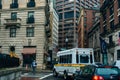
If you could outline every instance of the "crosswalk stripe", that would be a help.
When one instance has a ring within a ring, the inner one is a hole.
[[[53,75],[54,74],[50,74],[46,75],[38,79],[42,79],[41,80],[48,77]]]
[[[28,75],[28,73],[23,73],[25,74],[21,75],[22,76]]]

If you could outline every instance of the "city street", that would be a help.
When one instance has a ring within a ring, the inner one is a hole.
[[[63,80],[63,77],[61,76],[55,77],[57,78],[53,77],[52,73],[48,72],[40,72],[42,73],[37,73],[34,75],[31,73],[25,73],[22,75],[20,80]],[[71,80],[73,79],[68,79]]]
[[[26,0],[0,0],[0,80],[79,80],[77,79],[84,80],[120,80],[120,0]]]

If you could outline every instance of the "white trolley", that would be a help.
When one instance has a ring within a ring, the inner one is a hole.
[[[63,75],[65,80],[66,79],[67,79],[68,76],[73,76],[75,72],[75,71],[80,70],[81,67],[89,64],[94,64],[94,59],[93,48],[75,48],[71,49],[62,51],[59,51],[57,54],[58,63],[54,65],[53,72],[53,76],[55,76],[55,77],[59,75],[57,74]]]

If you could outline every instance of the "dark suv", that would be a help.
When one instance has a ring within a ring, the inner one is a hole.
[[[82,71],[78,71],[75,73],[74,80],[120,80],[120,75],[119,68],[115,66],[100,66],[92,65],[88,65],[84,67],[80,70]]]

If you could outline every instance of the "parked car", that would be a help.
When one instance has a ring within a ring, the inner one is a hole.
[[[83,67],[81,71],[78,72],[78,71],[75,73],[74,80],[120,80],[120,75],[119,68],[115,66],[103,66],[105,65],[101,66],[92,65],[88,65],[84,67]]]
[[[113,65],[118,67],[120,70],[120,60],[116,60]]]

